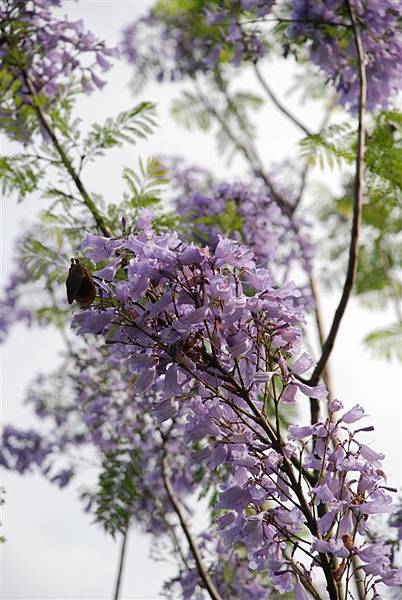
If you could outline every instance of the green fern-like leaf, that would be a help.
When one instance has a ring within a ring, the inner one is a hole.
[[[139,464],[140,453],[137,449],[132,450],[126,449],[122,443],[119,448],[112,452],[106,453],[102,461],[102,469],[98,479],[97,491],[95,495],[96,508],[95,513],[95,521],[101,523],[106,531],[114,537],[118,531],[123,533],[127,528],[132,514],[131,508],[133,501],[139,493],[139,488],[136,482],[141,476],[141,471]]]
[[[29,194],[36,190],[44,174],[44,170],[40,166],[38,160],[22,155],[16,155],[8,157],[0,157],[0,178],[3,195],[16,194],[18,201],[22,201]]]
[[[388,327],[375,330],[366,335],[363,341],[371,352],[378,357],[388,360],[394,359],[402,363],[402,323],[398,322]]]
[[[174,101],[171,109],[171,113],[174,119],[181,125],[190,131],[196,127],[204,131],[209,130],[212,124],[210,113],[201,100],[197,95],[187,90],[182,92],[182,96]]]
[[[352,126],[349,122],[338,123],[330,126],[320,133],[309,135],[302,139],[300,143],[302,157],[309,162],[311,166],[319,165],[322,169],[326,166],[333,168],[342,164],[342,162],[352,163],[355,157],[354,145],[355,141],[355,132]]]
[[[125,197],[126,203],[131,207],[136,209],[149,207],[157,205],[160,201],[161,187],[169,182],[167,171],[157,159],[151,157],[145,162],[139,159],[137,171],[130,167],[125,167],[123,171],[123,178],[129,191]]]
[[[135,144],[139,139],[143,139],[152,134],[154,128],[156,124],[155,117],[155,105],[150,102],[142,102],[132,109],[120,113],[114,118],[108,118],[103,125],[93,124],[83,143],[83,154],[86,160],[91,160],[98,156],[103,156],[105,150],[114,147],[120,146],[124,143]]]

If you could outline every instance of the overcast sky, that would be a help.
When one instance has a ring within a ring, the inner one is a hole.
[[[3,472],[3,483],[7,491],[3,520],[7,543],[2,547],[3,577],[1,584],[2,599],[110,599],[116,570],[118,546],[93,525],[76,498],[78,484],[61,491],[38,476],[19,476]],[[103,91],[80,100],[78,112],[84,123],[101,120],[142,100],[152,100],[158,104],[160,127],[152,138],[129,150],[115,151],[88,171],[86,182],[92,191],[99,191],[107,198],[114,199],[121,194],[120,174],[123,165],[135,165],[137,158],[158,154],[183,155],[192,162],[209,167],[222,176],[240,174],[244,168],[239,158],[229,170],[217,152],[212,138],[198,132],[185,132],[168,115],[172,99],[179,94],[176,85],[150,85],[134,100],[129,88],[130,68],[122,61],[108,75],[109,84]],[[352,301],[342,325],[333,356],[332,366],[337,397],[348,407],[356,403],[364,404],[377,430],[367,436],[367,442],[387,454],[385,467],[393,485],[401,485],[401,404],[402,392],[401,371],[393,365],[371,359],[359,342],[368,330],[386,323],[390,316],[366,311]],[[58,365],[60,341],[55,333],[36,329],[28,331],[17,326],[4,348],[2,356],[2,398],[3,420],[19,426],[35,425],[35,419],[21,403],[26,386],[38,371],[50,370]],[[90,29],[113,46],[117,43],[122,27],[142,13],[152,3],[132,0],[89,1],[65,2],[63,10],[71,19],[83,18]],[[151,539],[134,530],[131,534],[122,597],[134,600],[156,600],[164,578],[175,572],[172,564],[156,563],[149,559]],[[264,112],[259,127],[259,144],[265,161],[276,161],[297,150],[298,132],[273,108]],[[2,279],[9,273],[13,240],[23,226],[44,204],[39,200],[18,205],[10,198],[2,198]],[[293,67],[275,63],[266,69],[272,86],[285,97]],[[307,105],[302,111],[304,121],[314,128],[321,118],[317,105]],[[325,299],[325,313],[328,323],[338,299],[339,292]],[[243,76],[245,87],[255,86],[254,78]],[[295,98],[287,98],[288,105],[299,111]],[[2,152],[10,151],[6,140],[1,138]],[[331,182],[336,185],[336,172]]]

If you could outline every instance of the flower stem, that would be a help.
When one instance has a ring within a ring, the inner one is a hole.
[[[357,268],[358,252],[364,185],[365,146],[366,138],[365,118],[366,112],[367,84],[364,50],[359,30],[354,7],[351,0],[345,0],[350,16],[358,61],[359,81],[358,140],[356,158],[354,189],[353,216],[349,252],[349,259],[345,281],[340,301],[334,315],[333,321],[328,335],[323,346],[323,351],[311,378],[308,384],[316,385],[333,349],[340,325],[353,289]]]
[[[128,531],[129,527],[128,528],[128,524],[122,536],[120,551],[119,558],[118,570],[116,580],[114,593],[113,600],[118,600],[122,581],[124,566],[126,552],[126,548],[128,535]]]
[[[74,183],[79,192],[84,203],[92,215],[98,228],[105,237],[111,237],[111,233],[97,207],[91,198],[78,174],[74,168],[71,160],[64,150],[55,133],[49,123],[49,119],[37,101],[37,97],[35,89],[27,74],[23,73],[24,80],[29,90],[33,102],[33,106],[37,114],[39,121],[51,140],[60,157],[61,161]]]
[[[166,440],[164,437],[162,465],[162,477],[167,495],[179,520],[181,527],[189,545],[189,547],[195,561],[200,578],[209,594],[211,600],[222,600],[222,599],[211,578],[205,565],[199,548],[191,533],[185,516],[182,508],[177,498],[168,474],[168,465],[166,445]]]
[[[262,74],[257,64],[255,62],[254,67],[254,71],[259,82],[266,93],[280,112],[281,112],[297,127],[306,135],[308,136],[312,135],[312,132],[298,120],[298,118],[294,115],[284,106],[276,95],[270,87],[265,79]]]

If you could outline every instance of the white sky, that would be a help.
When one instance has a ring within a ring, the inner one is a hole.
[[[39,476],[23,476],[3,473],[3,484],[7,489],[6,504],[2,518],[7,542],[2,548],[2,567],[1,596],[2,600],[21,599],[110,599],[116,570],[118,546],[93,525],[76,498],[76,484],[62,492]],[[158,154],[183,155],[190,161],[210,168],[223,178],[229,173],[239,176],[244,169],[241,159],[237,159],[229,171],[215,149],[214,141],[202,133],[185,131],[177,126],[168,114],[171,100],[178,95],[179,85],[150,85],[134,100],[128,88],[131,71],[123,61],[106,75],[109,83],[104,90],[80,101],[78,112],[85,123],[104,119],[142,100],[152,100],[158,104],[160,127],[150,139],[133,148],[111,153],[103,161],[88,169],[86,182],[92,191],[99,191],[107,198],[114,199],[121,194],[120,172],[123,165],[135,165],[138,157]],[[371,359],[359,342],[367,331],[388,322],[389,315],[365,311],[352,300],[342,325],[333,355],[332,366],[337,397],[348,407],[358,402],[364,405],[377,430],[367,435],[367,442],[387,454],[385,466],[391,485],[401,486],[401,410],[402,388],[401,371],[397,366]],[[29,331],[17,326],[2,352],[2,398],[3,420],[23,427],[36,424],[34,418],[21,404],[25,387],[38,371],[50,370],[57,366],[60,341],[55,333],[36,329]],[[173,565],[152,562],[148,557],[152,539],[133,530],[130,539],[122,597],[134,600],[156,600],[164,578],[175,573]],[[73,19],[82,17],[89,28],[111,45],[116,44],[121,28],[145,10],[152,2],[125,0],[82,0],[78,3],[65,1],[63,10]],[[275,161],[297,151],[298,132],[273,108],[262,113],[258,141],[264,161]],[[44,204],[39,200],[16,205],[14,199],[2,198],[2,278],[9,272],[13,240],[20,230],[22,221],[28,222]],[[293,67],[276,63],[266,70],[272,87],[285,96]],[[313,128],[321,120],[317,105],[303,106],[303,120]],[[339,292],[325,299],[325,314],[329,323],[338,299]],[[286,98],[287,105],[300,112],[296,100]],[[325,174],[329,182],[336,186],[337,175]],[[254,79],[244,77],[245,87],[254,86]],[[2,138],[2,150],[7,151],[7,142]]]

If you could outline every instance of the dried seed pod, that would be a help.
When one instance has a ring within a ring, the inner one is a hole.
[[[354,541],[352,536],[346,534],[342,536],[343,543],[346,548],[351,552],[354,548]]]
[[[87,269],[81,264],[78,258],[71,258],[71,264],[66,282],[68,304],[71,304],[75,300],[82,306],[90,305],[93,301],[96,295],[96,289],[91,275]]]

